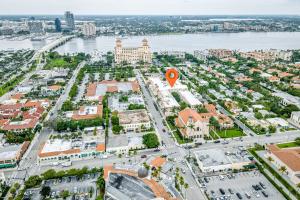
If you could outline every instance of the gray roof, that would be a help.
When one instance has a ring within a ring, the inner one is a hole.
[[[142,180],[136,177],[125,174],[122,174],[110,173],[108,182],[107,183],[106,192],[117,199],[122,200],[150,200],[156,198],[155,194],[153,192],[150,187],[145,184]]]

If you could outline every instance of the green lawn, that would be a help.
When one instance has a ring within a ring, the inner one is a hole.
[[[217,134],[222,138],[227,138],[238,137],[245,136],[245,135],[241,130],[235,129],[229,129],[225,130],[217,131]]]
[[[178,143],[179,144],[183,144],[192,142],[192,140],[188,139],[184,139],[181,135],[179,131],[180,130],[177,130],[173,132],[173,134]]]
[[[298,144],[295,142],[291,142],[287,143],[281,143],[276,145],[280,148],[284,148],[299,147],[300,145],[300,144]]]
[[[215,140],[219,139],[217,135],[212,131],[208,134],[210,134],[211,138]]]

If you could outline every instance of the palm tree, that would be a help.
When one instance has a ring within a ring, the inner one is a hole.
[[[274,160],[273,158],[269,156],[267,159],[271,162],[275,161]]]
[[[285,166],[281,166],[279,169],[279,171],[283,174],[286,172],[287,168]]]
[[[300,183],[299,182],[296,186],[298,189],[298,193],[300,189]]]
[[[186,198],[186,192],[189,186],[188,183],[186,183],[184,184],[185,192],[185,200]]]
[[[157,176],[159,180],[160,178],[161,166],[159,166],[157,170]]]
[[[184,186],[184,179],[181,175],[180,178],[179,182],[181,187],[180,188],[182,192],[182,186]]]

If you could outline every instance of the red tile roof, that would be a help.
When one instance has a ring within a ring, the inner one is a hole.
[[[31,129],[35,128],[35,127],[38,123],[39,120],[35,118],[33,119],[25,119],[28,120],[27,123],[25,123],[15,124],[10,121],[10,122],[5,124],[2,128],[4,130],[10,131],[17,130],[23,130],[28,129],[32,128]]]
[[[155,159],[151,161],[150,165],[156,168],[163,166],[166,162],[166,158],[160,157],[161,156],[155,158]]]
[[[268,145],[267,148],[269,151],[284,163],[291,169],[294,171],[300,171],[300,147],[296,148],[290,148],[280,149],[278,146],[274,145]]]

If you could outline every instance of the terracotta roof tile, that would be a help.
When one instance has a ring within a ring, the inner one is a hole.
[[[105,144],[98,144],[96,148],[96,151],[100,152],[104,152],[105,150]]]
[[[166,163],[166,158],[160,157],[161,156],[157,157],[153,160],[151,161],[150,165],[157,168],[158,167],[160,167]]]
[[[271,145],[267,146],[268,150],[279,159],[284,163],[291,169],[294,171],[300,171],[300,147],[294,148],[290,148],[280,149],[278,146],[274,145]]]

